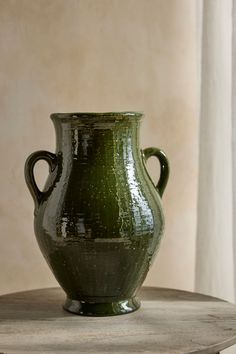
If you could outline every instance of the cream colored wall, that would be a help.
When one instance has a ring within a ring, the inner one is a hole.
[[[26,289],[51,286],[56,284],[38,248],[33,232],[33,203],[23,180],[23,165],[28,154],[39,149],[55,150],[55,140],[53,127],[48,117],[51,112],[137,110],[146,111],[141,133],[142,146],[161,146],[169,156],[171,167],[171,178],[163,200],[166,216],[166,235],[157,259],[146,280],[146,284],[193,289],[194,273],[196,211],[197,169],[196,69],[195,37],[195,2],[187,0],[6,0],[0,0],[0,100],[1,114],[0,137],[0,186],[1,190],[0,211],[0,293]],[[45,177],[45,166],[40,163],[39,181],[43,181]],[[156,161],[151,165],[153,175],[159,174]]]

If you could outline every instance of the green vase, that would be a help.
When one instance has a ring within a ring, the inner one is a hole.
[[[39,246],[48,264],[67,296],[64,309],[77,314],[95,316],[105,316],[129,313],[139,308],[140,303],[136,295],[146,276],[162,238],[164,226],[164,218],[160,199],[167,183],[169,172],[168,162],[164,152],[156,148],[139,149],[139,130],[142,113],[134,112],[119,112],[117,113],[68,113],[50,115],[56,129],[56,153],[41,151],[34,152],[28,158],[25,165],[25,179],[35,203],[34,220],[35,232]],[[50,170],[44,189],[40,191],[35,182],[33,171],[35,163],[40,160],[47,160]],[[160,163],[160,179],[155,187],[145,167],[146,160],[152,156],[157,157]]]

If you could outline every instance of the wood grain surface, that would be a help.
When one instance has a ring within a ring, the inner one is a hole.
[[[123,353],[144,353],[169,354],[198,353],[205,354],[216,353],[236,343],[236,306],[221,300],[199,294],[176,290],[159,288],[153,288],[145,287],[140,292],[140,297],[142,301],[141,309],[131,314],[111,317],[86,317],[70,314],[64,311],[61,306],[64,300],[65,296],[62,290],[58,288],[41,289],[0,296],[0,352],[5,354],[14,353],[77,353],[101,354],[110,353],[114,354]]]

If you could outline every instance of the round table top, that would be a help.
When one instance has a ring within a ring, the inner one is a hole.
[[[65,298],[63,291],[58,288],[52,288],[28,291],[4,295],[0,296],[0,353],[7,353],[88,353],[101,354],[110,353],[114,354],[123,353],[164,353],[168,354],[195,353],[207,354],[216,353],[236,343],[236,306],[216,298],[194,293],[170,289],[145,287],[139,293],[143,306],[136,312],[119,316],[105,317],[87,317],[71,314],[64,311],[61,306]]]

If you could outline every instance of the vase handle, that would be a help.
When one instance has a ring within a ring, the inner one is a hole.
[[[44,197],[48,191],[44,192],[40,191],[36,183],[34,175],[34,167],[37,161],[41,160],[45,160],[48,163],[50,170],[48,171],[53,172],[57,164],[57,156],[54,154],[50,152],[46,151],[36,151],[31,154],[27,159],[25,163],[25,167],[24,171],[25,175],[25,180],[31,194],[33,198],[35,204],[35,208],[36,210],[39,206]]]
[[[169,176],[169,163],[167,158],[164,152],[161,150],[157,148],[153,147],[150,147],[143,150],[143,156],[145,163],[150,157],[155,156],[159,160],[160,166],[160,177],[158,182],[156,186],[156,188],[161,197],[162,197],[163,194],[167,184]]]

